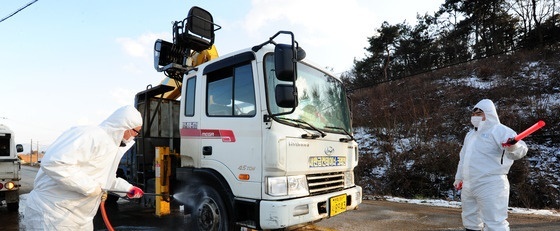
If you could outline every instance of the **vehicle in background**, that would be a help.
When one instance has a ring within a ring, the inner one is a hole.
[[[0,202],[5,201],[8,211],[17,212],[19,208],[19,197],[20,179],[21,163],[16,153],[23,151],[23,146],[20,144],[16,145],[13,131],[8,127],[6,125],[0,124]]]

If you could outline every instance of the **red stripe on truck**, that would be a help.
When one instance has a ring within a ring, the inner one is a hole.
[[[191,138],[212,139],[222,139],[222,142],[235,142],[236,140],[234,132],[232,130],[210,129],[200,129],[188,128],[184,128],[180,130],[180,132],[182,137]]]

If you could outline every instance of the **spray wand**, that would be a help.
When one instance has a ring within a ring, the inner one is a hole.
[[[103,220],[106,226],[109,231],[114,231],[114,229],[111,224],[106,213],[105,204],[105,202],[108,196],[108,193],[115,193],[113,194],[122,193],[129,193],[128,191],[108,190],[103,190],[102,198],[101,199],[101,203],[100,208],[101,206],[101,212]],[[152,193],[143,193],[143,195],[148,196],[160,196],[164,198],[165,200],[169,201],[169,199],[174,196],[167,193],[162,194]]]
[[[144,192],[143,195],[146,196],[156,196],[169,197],[173,197],[173,195],[166,193],[161,194],[153,193],[148,193]],[[111,190],[107,190],[107,192],[112,193],[116,193],[114,194],[119,193],[130,193],[126,191]]]
[[[148,193],[144,192],[143,195],[144,196],[160,196],[164,199],[162,200],[169,202],[173,196],[172,194],[166,193],[159,194],[157,193]],[[123,194],[130,193],[126,191],[110,190],[106,190],[107,192],[116,194],[121,193],[125,193]]]

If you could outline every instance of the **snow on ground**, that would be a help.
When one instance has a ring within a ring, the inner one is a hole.
[[[402,203],[406,203],[426,205],[433,206],[445,207],[460,208],[461,206],[461,202],[455,201],[450,201],[439,199],[408,199],[396,197],[384,196],[383,198],[388,201]],[[546,216],[560,216],[560,212],[554,210],[534,209],[520,208],[514,207],[510,207],[509,210],[510,213],[525,214],[539,215]]]

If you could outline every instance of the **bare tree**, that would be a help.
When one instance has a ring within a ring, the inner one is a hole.
[[[542,22],[551,17],[554,16],[556,4],[556,0],[512,0],[508,3],[511,5],[510,10],[514,12],[519,17],[522,24],[523,31],[522,29],[523,38],[527,39],[531,33],[534,33],[539,44],[543,42]]]

